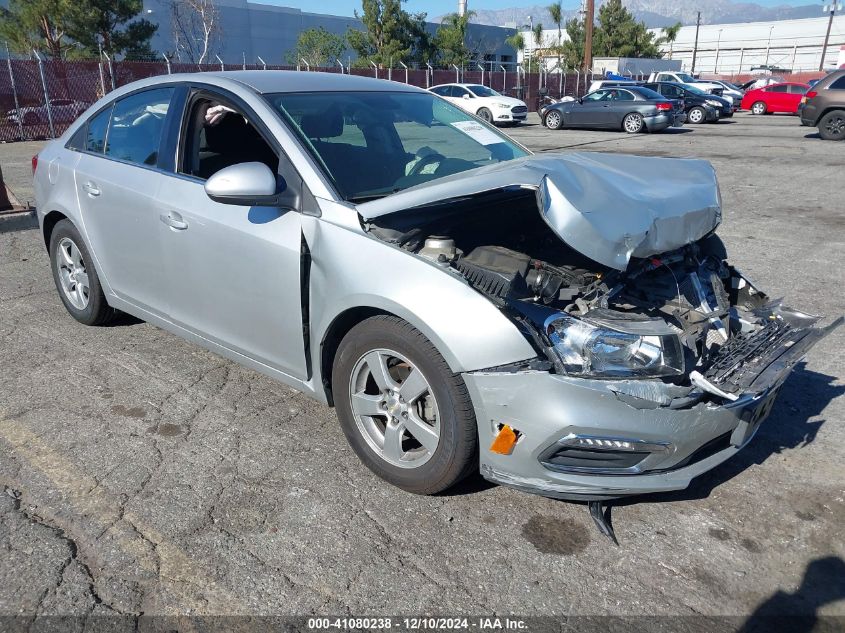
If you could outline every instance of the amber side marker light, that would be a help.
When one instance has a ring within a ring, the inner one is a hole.
[[[490,447],[491,452],[504,455],[510,455],[518,439],[517,432],[507,424],[503,424],[496,435]]]

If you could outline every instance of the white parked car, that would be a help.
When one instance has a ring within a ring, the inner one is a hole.
[[[526,120],[528,109],[524,101],[514,98],[505,96],[490,88],[479,84],[456,84],[444,84],[432,87],[430,91],[442,97],[466,111],[476,115],[487,122],[497,125],[508,124],[517,124]]]

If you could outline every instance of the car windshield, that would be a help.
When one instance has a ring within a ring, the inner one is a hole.
[[[647,99],[652,100],[665,100],[664,96],[655,91],[645,87],[635,87],[630,90],[639,94]]]
[[[437,178],[528,155],[527,151],[490,126],[430,93],[398,92],[318,92],[271,94],[266,97],[317,160],[344,199],[353,202],[361,202],[382,197]]]
[[[498,92],[492,89],[482,85],[470,85],[466,86],[470,91],[478,97],[489,97],[502,96]]]
[[[684,84],[683,88],[694,94],[705,96],[703,95],[713,96],[708,93],[694,86],[692,86]]]

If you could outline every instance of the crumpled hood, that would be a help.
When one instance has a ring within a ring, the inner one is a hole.
[[[721,200],[714,169],[709,162],[695,159],[658,158],[616,154],[579,153],[535,155],[496,164],[442,178],[357,206],[358,212],[366,220],[459,198],[503,188],[529,188],[537,191],[539,209],[550,228],[569,246],[597,262],[624,271],[631,257],[645,257],[673,250],[704,237],[715,229],[721,221]]]

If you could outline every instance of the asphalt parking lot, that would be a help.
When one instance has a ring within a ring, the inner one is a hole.
[[[85,328],[69,318],[55,292],[41,235],[34,229],[4,230],[0,223],[0,488],[0,615],[179,614],[241,614],[640,615],[732,616],[731,625],[753,624],[762,614],[845,616],[844,470],[845,456],[845,327],[821,343],[785,384],[772,415],[748,448],[680,493],[642,498],[612,508],[619,548],[596,531],[584,505],[554,501],[471,480],[450,494],[418,498],[386,485],[367,470],[348,447],[331,409],[143,322],[127,318],[110,328]],[[737,266],[774,297],[784,296],[790,305],[831,318],[845,313],[845,213],[841,195],[845,144],[826,143],[792,117],[736,115],[731,121],[634,136],[606,131],[546,131],[533,114],[528,125],[507,131],[534,151],[603,151],[659,156],[696,156],[712,160],[720,179],[725,214],[720,232]],[[30,198],[29,159],[39,143],[0,145],[0,166],[19,197]],[[845,618],[816,623],[842,629]]]

